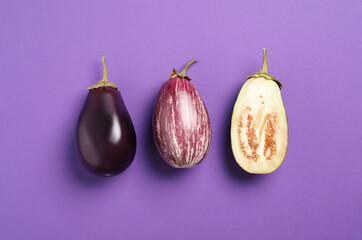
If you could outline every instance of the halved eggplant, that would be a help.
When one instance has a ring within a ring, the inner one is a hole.
[[[288,127],[286,114],[280,90],[283,86],[278,80],[267,72],[267,62],[266,49],[263,49],[264,53],[262,70],[254,75],[250,76],[240,91],[234,107],[231,123],[231,143],[234,156],[241,168],[250,173],[259,174],[265,174],[273,172],[280,166],[284,159],[287,151],[288,141]]]

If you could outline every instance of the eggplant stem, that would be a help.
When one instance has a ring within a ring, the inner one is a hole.
[[[263,61],[262,68],[260,72],[261,73],[268,73],[267,66],[267,52],[266,48],[263,48]]]
[[[195,62],[197,61],[194,59],[193,59],[188,63],[187,64],[183,69],[180,74],[182,76],[180,77],[185,77],[186,73],[187,70],[189,66]]]
[[[103,65],[103,77],[102,81],[104,81],[108,82],[107,71],[107,69],[105,59],[103,54],[101,54],[102,61]]]

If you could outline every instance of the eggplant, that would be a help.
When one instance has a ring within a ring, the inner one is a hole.
[[[203,100],[199,92],[194,84],[186,74],[188,67],[196,61],[192,59],[179,74],[174,68],[169,78],[161,87],[155,105],[153,115],[153,127],[154,139],[159,152],[165,161],[171,166],[177,168],[190,168],[200,163],[206,156],[210,146],[211,136],[211,128],[209,116]]]
[[[77,128],[77,143],[83,165],[91,172],[96,175],[105,177],[117,175],[129,167],[135,157],[136,149],[136,135],[134,127],[129,114],[118,87],[113,83],[108,81],[106,63],[103,55],[101,55],[103,64],[103,79],[92,86],[88,88],[89,91],[82,110],[78,119]]]
[[[282,163],[286,155],[288,144],[288,126],[286,113],[280,90],[283,86],[276,78],[268,73],[266,49],[263,49],[263,61],[262,70],[249,77],[241,89],[236,101],[232,115],[230,132],[232,149],[235,158],[240,167],[249,173],[260,174],[266,174],[275,171]]]

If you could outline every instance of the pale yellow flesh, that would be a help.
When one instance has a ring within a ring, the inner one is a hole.
[[[235,103],[231,123],[231,143],[234,156],[238,164],[246,171],[251,173],[264,174],[272,172],[278,168],[283,161],[286,154],[288,143],[288,130],[286,114],[279,87],[274,81],[266,79],[262,78],[251,78],[244,84]]]

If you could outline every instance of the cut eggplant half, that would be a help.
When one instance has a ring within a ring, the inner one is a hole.
[[[280,89],[282,88],[282,84],[274,77],[267,72],[267,64],[266,49],[264,49],[263,66],[261,71],[249,77],[241,89],[234,106],[231,123],[231,143],[234,156],[241,168],[250,173],[259,174],[265,174],[273,172],[280,166],[284,159],[287,151],[288,141],[288,129],[286,113],[283,102]]]

